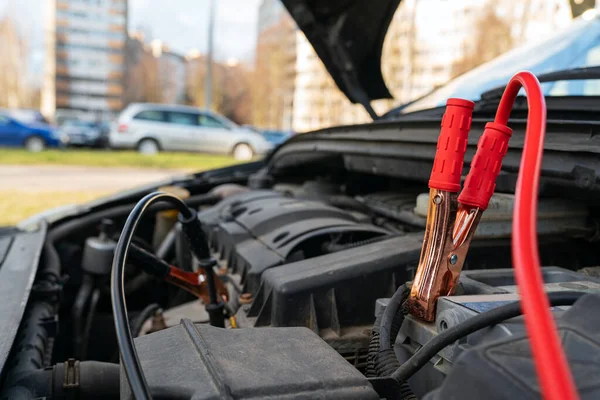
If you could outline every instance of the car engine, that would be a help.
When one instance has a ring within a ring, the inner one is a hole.
[[[413,180],[401,175],[417,169],[410,158],[395,164],[383,156],[366,169],[366,159],[314,151],[317,146],[309,143],[305,152],[277,165],[273,160],[199,174],[163,186],[126,193],[53,221],[40,220],[0,241],[1,271],[17,270],[21,258],[39,266],[29,285],[30,295],[1,377],[0,399],[102,399],[123,398],[187,399],[324,398],[364,399],[539,398],[542,392],[528,329],[529,315],[520,308],[524,298],[518,269],[513,269],[514,235],[513,214],[520,204],[508,173],[492,187],[482,207],[465,209],[468,200],[443,190],[413,174]],[[599,215],[593,188],[587,187],[587,196],[552,190],[557,178],[543,182],[546,189],[537,204],[537,230],[542,282],[580,398],[600,398],[596,360],[600,352],[600,253],[597,249]],[[459,216],[454,227],[441,224],[437,216]],[[36,251],[26,251],[29,242],[44,241]],[[453,182],[460,187],[462,167]]]
[[[421,204],[427,195],[418,193],[418,186],[352,195],[343,193],[344,186],[307,181],[301,184],[280,183],[270,190],[228,185],[213,187],[212,193],[228,192],[212,205],[200,205],[198,216],[219,266],[217,275],[229,292],[227,329],[210,327],[203,301],[144,274],[135,263],[129,265],[125,286],[129,302],[131,325],[142,366],[153,393],[161,398],[294,398],[298,396],[338,398],[379,398],[387,395],[366,375],[370,339],[374,322],[398,286],[413,280],[421,249],[426,215]],[[74,219],[50,232],[69,278],[62,289],[62,298],[31,302],[12,354],[12,367],[2,383],[4,398],[66,397],[71,392],[87,398],[132,398],[120,364],[106,291],[119,227],[123,222],[122,206],[93,214],[82,223]],[[435,323],[427,323],[408,316],[396,340],[395,351],[404,360],[439,333],[480,312],[518,299],[510,262],[510,219],[514,194],[496,194],[486,218],[480,224],[462,274],[459,294],[439,298]],[[539,210],[540,243],[547,291],[554,292],[574,290],[600,294],[591,210],[584,204],[543,198]],[[448,346],[408,381],[417,396],[443,396],[457,369],[469,374],[459,356],[475,357],[492,343],[503,342],[515,346],[524,335],[523,318],[514,318]],[[145,219],[135,242],[188,272],[199,268],[182,236],[181,225],[160,211]],[[530,362],[523,366],[529,377],[535,377]],[[569,316],[568,307],[559,307],[555,312]],[[151,246],[160,229],[159,245]],[[523,380],[519,374],[505,379]],[[535,394],[535,381],[527,381]],[[66,360],[51,367],[52,360]]]

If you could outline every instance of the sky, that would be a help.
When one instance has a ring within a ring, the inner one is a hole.
[[[130,29],[143,28],[144,31],[151,33],[152,37],[163,41],[176,51],[185,52],[192,48],[196,48],[202,52],[206,51],[209,7],[209,0],[171,0],[167,1],[147,0],[130,0]],[[216,9],[214,46],[215,58],[222,60],[233,58],[249,61],[253,60],[257,31],[258,9],[261,0],[215,0]]]
[[[129,0],[129,30],[136,30],[140,28],[154,39],[160,39],[172,49],[182,53],[194,48],[204,52],[207,47],[207,30],[209,7],[209,0]],[[249,62],[253,60],[257,31],[258,9],[261,0],[215,0],[216,8],[214,47],[215,60],[225,61],[232,58]],[[0,0],[0,17],[8,14],[16,18],[24,35],[28,41],[31,53],[29,71],[36,76],[41,76],[44,56],[44,35],[46,7],[48,3],[44,0]]]

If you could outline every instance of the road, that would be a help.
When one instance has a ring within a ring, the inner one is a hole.
[[[38,192],[79,191],[111,192],[159,181],[172,176],[185,175],[185,171],[171,170],[124,168],[113,168],[70,166],[34,166],[0,165],[0,190],[12,190]]]

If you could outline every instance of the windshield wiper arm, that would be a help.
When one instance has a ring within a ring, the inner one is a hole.
[[[582,68],[574,68],[561,70],[539,75],[538,79],[540,83],[548,82],[567,81],[594,79],[600,79],[600,67],[584,67]],[[481,100],[497,100],[501,98],[506,86],[500,86],[482,93],[481,96]]]

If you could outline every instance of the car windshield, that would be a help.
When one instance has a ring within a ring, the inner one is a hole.
[[[571,68],[596,66],[600,65],[600,17],[595,14],[589,13],[577,19],[565,30],[547,40],[515,49],[452,80],[447,84],[405,107],[401,112],[405,113],[443,106],[447,98],[456,97],[469,99],[475,101],[480,100],[482,93],[489,90],[505,84],[513,74],[521,70],[529,70],[537,75]],[[565,96],[570,95],[589,96],[600,95],[600,80],[582,80],[580,81],[566,81],[550,82],[542,84],[543,92],[548,96]]]

